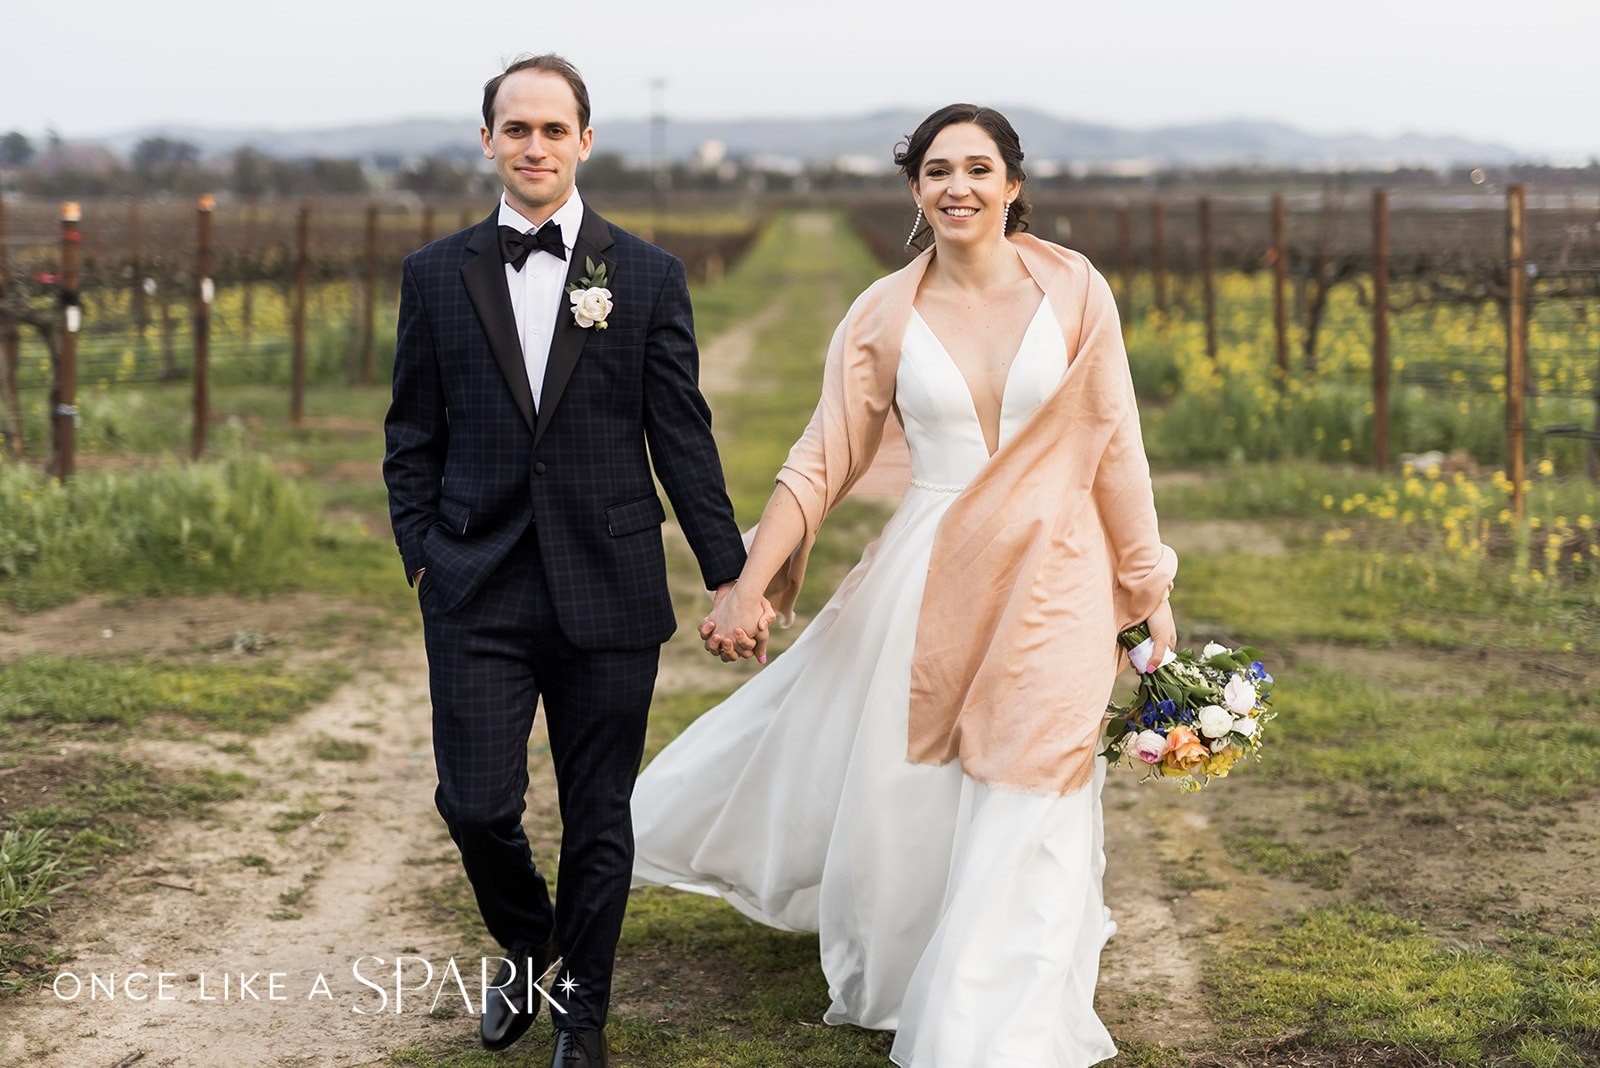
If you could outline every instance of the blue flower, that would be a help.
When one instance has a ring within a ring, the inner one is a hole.
[[[1249,674],[1254,678],[1269,683],[1273,683],[1273,678],[1266,670],[1261,660],[1251,661]]]
[[[1158,708],[1162,716],[1169,718],[1174,717],[1177,713],[1177,707],[1174,701],[1170,699],[1166,699],[1159,702]]]

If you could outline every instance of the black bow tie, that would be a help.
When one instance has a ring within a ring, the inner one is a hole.
[[[562,260],[566,260],[566,248],[563,242],[559,225],[551,221],[539,227],[535,232],[523,233],[510,226],[501,225],[498,229],[498,240],[503,260],[519,272],[530,254],[537,251],[547,252]]]

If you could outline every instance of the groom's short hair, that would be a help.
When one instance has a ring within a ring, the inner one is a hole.
[[[512,74],[527,70],[532,70],[555,74],[565,79],[571,88],[577,103],[579,122],[578,134],[590,126],[590,103],[587,88],[578,70],[566,58],[550,53],[536,55],[521,54],[499,74],[485,83],[482,109],[484,126],[492,133],[494,129],[493,112],[497,93],[504,80]]]

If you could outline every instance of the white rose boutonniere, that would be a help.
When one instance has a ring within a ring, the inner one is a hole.
[[[588,272],[567,289],[576,325],[583,328],[607,329],[607,319],[613,308],[612,294],[607,285],[607,266],[603,263],[597,265],[591,258],[586,257],[585,264]]]

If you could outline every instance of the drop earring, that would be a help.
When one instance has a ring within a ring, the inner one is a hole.
[[[1002,235],[1004,236],[1006,232],[1009,220],[1009,214],[1010,202],[1006,202],[1003,207],[1002,222]]]
[[[921,226],[923,217],[923,211],[919,203],[916,213],[913,224],[903,247],[909,248],[913,239],[915,238]]]

